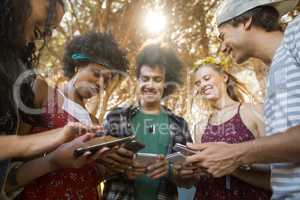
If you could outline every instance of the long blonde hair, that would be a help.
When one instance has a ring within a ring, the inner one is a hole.
[[[255,99],[254,95],[252,94],[245,84],[241,82],[234,76],[225,70],[223,66],[221,64],[211,63],[204,63],[206,64],[202,64],[195,68],[193,75],[194,74],[201,68],[204,67],[209,67],[213,69],[215,71],[222,75],[227,75],[228,77],[228,79],[226,83],[226,91],[230,98],[234,100],[234,101],[241,102],[241,103],[245,102],[247,97],[253,99]]]

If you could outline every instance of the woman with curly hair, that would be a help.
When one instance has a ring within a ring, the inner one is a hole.
[[[110,82],[114,71],[125,73],[128,67],[128,61],[125,52],[119,48],[117,43],[110,34],[104,33],[91,32],[81,36],[77,36],[66,45],[64,59],[64,71],[66,75],[70,80],[61,92],[57,87],[48,93],[48,97],[44,95],[44,102],[43,106],[46,111],[42,116],[45,125],[41,127],[34,127],[33,132],[52,129],[63,126],[69,121],[78,121],[90,125],[97,122],[95,117],[88,113],[85,107],[85,101],[90,98],[98,94],[101,90],[101,87],[105,89]],[[52,200],[61,199],[78,199],[95,200],[100,198],[97,189],[98,185],[103,179],[105,175],[109,175],[109,170],[98,163],[94,162],[80,169],[66,169],[50,171],[46,169],[47,174],[36,179],[35,178],[41,174],[35,174],[34,169],[39,166],[44,166],[44,160],[38,162],[34,161],[28,162],[20,172],[28,175],[21,181],[25,184],[30,182],[19,196],[19,199],[29,200],[46,199]],[[114,152],[109,150],[106,155]]]

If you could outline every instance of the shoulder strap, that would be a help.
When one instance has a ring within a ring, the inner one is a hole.
[[[237,115],[238,114],[240,113],[240,109],[242,105],[242,103],[240,103],[238,107]]]

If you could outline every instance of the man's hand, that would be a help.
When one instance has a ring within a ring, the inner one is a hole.
[[[107,151],[109,150],[108,148],[104,148],[95,153],[95,154],[91,155],[91,152],[87,152],[78,158],[74,157],[74,150],[81,146],[86,142],[93,138],[96,134],[88,133],[84,135],[79,137],[68,143],[63,144],[54,151],[50,153],[47,157],[53,170],[63,168],[80,168],[85,165],[94,161],[100,157]]]
[[[132,167],[133,163],[133,159],[134,153],[125,149],[126,148],[120,147],[116,147],[109,151],[102,156],[102,157],[98,159],[101,160],[102,164],[108,167],[114,171],[118,172],[123,173],[127,170]]]
[[[147,167],[147,176],[152,179],[158,179],[160,178],[168,175],[169,165],[168,161],[166,160],[164,156],[159,156],[159,157],[155,163]]]
[[[242,165],[240,161],[240,157],[247,151],[241,147],[243,146],[236,144],[218,143],[208,143],[204,144],[191,144],[187,146],[193,150],[202,151],[194,155],[187,157],[185,165],[192,165],[197,167],[206,169],[207,172],[215,177],[221,177],[233,173],[238,167]]]
[[[135,180],[136,178],[145,174],[147,170],[146,166],[135,161],[133,161],[133,164],[131,168],[130,168],[126,171],[126,175],[129,180]]]

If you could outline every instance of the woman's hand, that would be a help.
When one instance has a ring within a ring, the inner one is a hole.
[[[242,165],[240,161],[240,156],[246,153],[246,149],[240,148],[239,144],[229,144],[220,142],[218,143],[213,143],[199,144],[189,145],[189,149],[190,148],[194,150],[198,150],[199,152],[192,156],[187,157],[185,165],[192,165],[201,168],[205,169],[207,172],[215,177],[220,177],[232,174],[238,167]]]
[[[66,142],[68,142],[84,134],[89,133],[96,133],[97,131],[102,129],[102,127],[100,126],[87,126],[78,122],[69,122],[68,124],[64,126],[64,127],[58,134],[60,144],[62,144]]]
[[[86,142],[93,138],[96,134],[88,133],[75,139],[70,142],[63,144],[60,146],[54,151],[50,153],[47,157],[48,160],[52,169],[54,170],[62,168],[81,168],[81,167],[94,161],[98,158],[102,156],[105,152],[109,150],[108,148],[103,148],[98,151],[94,154],[92,156],[91,152],[87,152],[78,158],[74,157],[74,150],[80,147]]]

